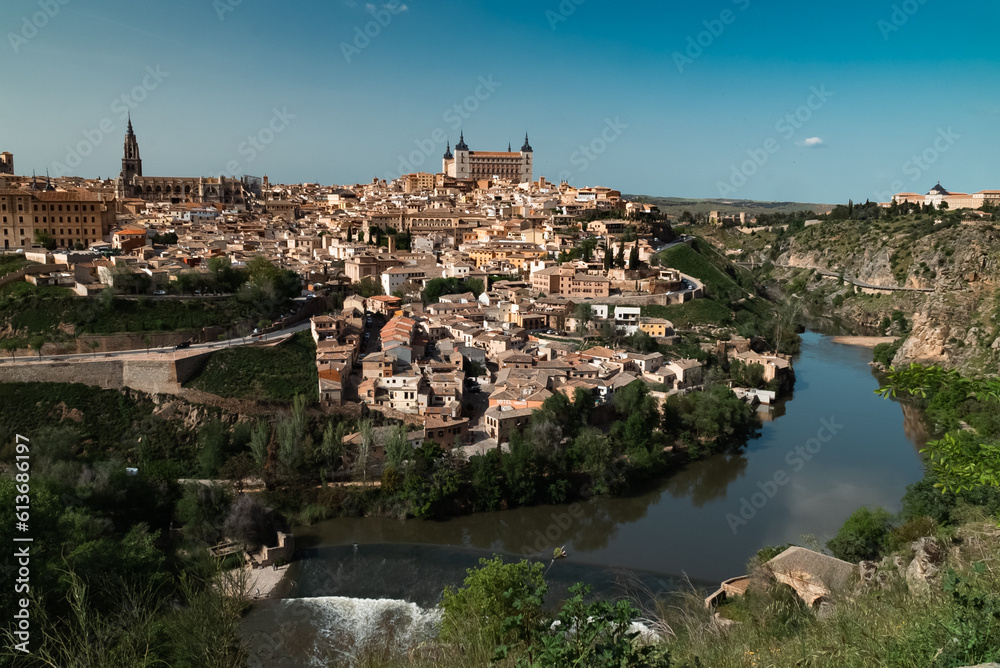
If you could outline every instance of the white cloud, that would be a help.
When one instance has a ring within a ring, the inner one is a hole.
[[[805,147],[820,147],[826,145],[825,141],[819,137],[812,137],[796,143],[800,146]]]

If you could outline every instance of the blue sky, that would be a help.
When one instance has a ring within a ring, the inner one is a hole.
[[[653,195],[823,202],[874,199],[896,190],[925,192],[939,180],[953,191],[1000,188],[994,152],[1000,129],[1000,43],[993,30],[1000,20],[998,3],[941,1],[802,3],[755,0],[611,3],[599,0],[411,1],[266,2],[259,0],[6,0],[2,4],[0,149],[14,153],[18,173],[64,171],[89,177],[118,175],[127,108],[131,108],[146,175],[183,176],[247,173],[283,182],[355,183],[412,170],[439,171],[444,133],[454,142],[462,128],[473,151],[519,147],[527,130],[536,154],[535,175]]]

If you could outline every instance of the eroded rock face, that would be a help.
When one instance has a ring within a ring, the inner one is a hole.
[[[951,326],[946,322],[932,316],[927,312],[918,312],[913,317],[913,323],[910,335],[900,348],[893,362],[897,365],[918,362],[924,364],[950,364],[950,355],[947,349],[947,343],[951,334]]]
[[[930,593],[931,583],[938,580],[945,557],[945,550],[937,538],[925,537],[914,542],[910,547],[914,552],[914,557],[906,570],[906,582],[912,593],[921,595]]]

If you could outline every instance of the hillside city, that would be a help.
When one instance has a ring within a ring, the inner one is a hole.
[[[659,398],[701,387],[703,363],[696,359],[604,346],[578,350],[580,341],[610,328],[617,338],[645,334],[653,347],[678,343],[672,322],[643,312],[705,297],[705,286],[696,278],[659,264],[659,251],[681,243],[655,205],[629,201],[608,186],[582,187],[530,180],[532,148],[527,137],[520,152],[470,152],[464,138],[445,154],[440,174],[419,173],[352,186],[278,185],[265,178],[143,178],[137,139],[129,120],[120,177],[110,180],[13,176],[13,155],[3,154],[9,175],[0,176],[5,250],[24,256],[28,267],[0,278],[69,289],[81,298],[98,297],[106,291],[148,295],[151,299],[204,298],[223,289],[214,282],[220,263],[236,271],[260,257],[297,277],[302,290],[279,320],[245,324],[244,335],[260,342],[267,333],[308,321],[316,347],[319,406],[333,410],[358,402],[419,427],[413,442],[431,441],[446,449],[459,446],[472,455],[507,443],[512,429],[522,429],[553,392],[572,398],[579,388],[591,393],[600,406],[637,379],[659,389]],[[748,343],[727,347],[731,358],[765,367],[765,383],[791,377],[789,356],[754,352]],[[79,344],[42,343],[38,357],[90,352]],[[748,401],[770,403],[776,394],[750,388],[743,391]],[[440,285],[434,299],[420,299],[431,285]],[[9,353],[30,360],[30,348]]]

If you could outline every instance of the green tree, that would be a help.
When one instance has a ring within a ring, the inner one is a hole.
[[[250,443],[250,451],[254,460],[259,468],[264,471],[266,467],[268,456],[268,447],[271,436],[271,432],[266,422],[260,420],[253,431]]]
[[[344,423],[340,422],[335,427],[333,421],[329,421],[324,429],[321,444],[321,453],[326,467],[336,469],[340,462],[344,453],[344,446],[343,442],[344,432]]]
[[[373,460],[376,444],[376,434],[374,424],[371,418],[364,418],[359,423],[359,433],[360,437],[357,451],[355,459],[355,470],[357,474],[361,476],[363,482],[367,482],[368,472]]]
[[[365,277],[359,282],[353,285],[353,289],[356,294],[366,299],[375,296],[379,296],[383,294],[383,287],[379,281],[370,277]]]
[[[10,353],[11,357],[16,360],[16,351],[21,343],[15,339],[5,339],[0,342],[0,349],[4,350]]]
[[[588,303],[582,302],[575,307],[574,314],[577,324],[577,334],[581,336],[585,336],[589,330],[589,325],[594,319],[594,313],[592,305]]]
[[[38,335],[39,336],[34,336],[29,339],[29,345],[31,349],[35,350],[40,360],[41,358],[42,349],[46,343],[45,337]]]
[[[398,471],[402,472],[405,461],[408,459],[412,451],[408,439],[408,432],[406,424],[399,424],[392,428],[386,438],[385,449],[385,459],[386,465]]]
[[[57,241],[45,230],[39,229],[35,231],[34,237],[36,244],[37,243],[47,250],[51,251],[57,249]]]
[[[484,292],[484,285],[482,280],[477,278],[471,278],[466,281],[466,286],[474,295],[478,299],[480,295]]]
[[[892,515],[882,508],[870,509],[863,507],[853,513],[845,522],[834,538],[827,542],[827,548],[839,559],[854,563],[864,560],[878,560],[889,549],[892,526]]]
[[[638,642],[640,632],[632,628],[641,613],[627,599],[612,603],[604,600],[588,601],[591,589],[579,583],[569,587],[570,598],[563,603],[555,620],[558,624],[545,620],[542,627],[538,628],[533,642],[528,645],[525,656],[518,664],[519,668],[546,668],[554,666],[585,666],[589,668],[619,668],[630,666],[649,668],[670,668],[669,652],[656,644]],[[512,618],[511,623],[521,623],[520,619]]]
[[[634,245],[630,252],[628,263],[628,268],[630,271],[634,271],[638,269],[640,264],[639,257],[638,241],[637,239]]]
[[[509,643],[527,639],[529,629],[533,629],[539,620],[542,600],[547,591],[543,575],[543,564],[525,561],[507,564],[498,556],[492,559],[481,559],[479,568],[469,570],[461,588],[446,587],[442,596],[441,639],[445,642],[466,642],[471,638],[480,638],[494,645]]]

